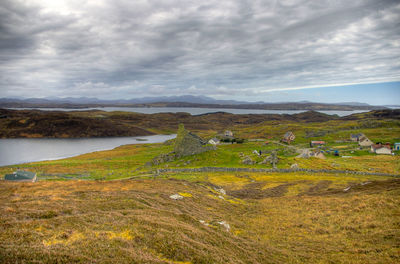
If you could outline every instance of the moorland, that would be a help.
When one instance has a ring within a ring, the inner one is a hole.
[[[228,129],[237,137],[245,140],[241,144],[226,143],[217,145],[215,150],[154,163],[155,158],[174,150],[174,141],[157,144],[125,145],[111,150],[90,153],[66,159],[31,163],[0,167],[1,175],[20,169],[36,172],[40,181],[33,183],[0,181],[0,259],[7,263],[21,262],[66,263],[109,262],[128,263],[398,263],[400,242],[400,164],[399,151],[393,151],[394,155],[378,155],[350,140],[350,134],[362,133],[374,142],[394,143],[400,141],[400,110],[381,110],[341,117],[309,112],[293,115],[236,115],[221,113],[193,116],[184,113],[147,115],[134,113],[93,111],[75,112],[51,112],[2,110],[0,122],[2,137],[62,137],[97,136],[96,132],[113,126],[125,131],[140,131],[144,133],[175,133],[179,123],[184,124],[187,129],[209,140]],[[325,145],[316,149],[324,152],[324,158],[300,157],[300,153],[309,148],[312,140],[325,141]],[[279,142],[287,131],[291,131],[297,136],[290,145]],[[227,168],[226,171],[195,171],[204,167]],[[264,161],[273,154],[277,157],[276,165]],[[244,157],[251,159],[251,163],[243,162]],[[51,128],[47,134],[44,124]],[[245,169],[241,171],[228,170],[236,168]],[[68,125],[60,128],[65,121]]]

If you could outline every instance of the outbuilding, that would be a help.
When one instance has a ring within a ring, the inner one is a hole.
[[[281,140],[281,142],[286,142],[284,143],[290,144],[293,140],[294,142],[295,137],[294,133],[290,131],[286,132]]]
[[[325,145],[326,144],[325,141],[311,141],[310,143],[310,147],[319,146]]]
[[[29,182],[35,182],[37,181],[37,177],[36,173],[27,171],[17,171],[11,174],[6,174],[4,178],[6,180],[10,181]]]
[[[209,140],[208,143],[213,145],[217,145],[220,144],[220,140],[216,138],[213,138]]]
[[[400,150],[400,143],[394,143],[394,148],[392,149],[396,150]]]

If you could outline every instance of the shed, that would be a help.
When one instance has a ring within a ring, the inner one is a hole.
[[[356,142],[358,142],[360,138],[364,136],[364,135],[363,133],[360,133],[356,134],[351,134],[350,136],[350,140]]]
[[[224,134],[226,137],[233,137],[233,132],[229,130],[226,130]]]
[[[295,139],[295,136],[293,132],[289,131],[287,132],[286,132],[281,140],[281,141],[286,143],[289,144]]]
[[[394,143],[394,148],[392,149],[396,150],[400,150],[400,143]]]
[[[209,140],[208,143],[213,145],[217,145],[220,144],[220,140],[216,138],[213,138]]]
[[[14,181],[32,182],[36,182],[37,180],[37,178],[36,173],[27,171],[17,171],[11,174],[6,174],[4,178],[5,180]]]
[[[326,144],[325,141],[311,141],[310,143],[310,147],[319,146],[325,145]]]

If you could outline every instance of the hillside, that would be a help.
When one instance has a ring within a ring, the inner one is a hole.
[[[385,109],[388,107],[382,106],[375,106],[363,103],[354,102],[334,103],[318,103],[306,101],[294,102],[269,103],[261,102],[252,102],[229,100],[218,100],[204,96],[196,96],[187,95],[183,96],[171,96],[149,97],[130,99],[108,100],[102,100],[95,98],[88,98],[84,97],[78,98],[30,98],[26,99],[4,98],[0,98],[0,108],[80,108],[103,107],[183,107],[206,108],[239,109],[284,110],[338,110],[342,111],[357,110],[372,110]]]
[[[340,177],[274,174],[266,175],[252,173],[244,175],[234,174],[182,175],[168,175],[169,179],[143,179],[119,181],[83,181],[20,183],[0,182],[0,258],[3,263],[28,262],[52,263],[56,262],[65,263],[109,262],[128,263],[330,263],[397,263],[400,259],[397,248],[399,234],[398,223],[400,189],[400,180],[354,176]],[[173,194],[180,194],[183,199],[175,201],[169,197]],[[344,192],[347,182],[351,182],[353,187],[350,191]],[[218,187],[227,190],[227,194],[220,193]],[[262,196],[251,196],[254,192],[262,193]]]
[[[183,123],[188,129],[211,134],[224,129],[242,126],[247,127],[261,124],[265,122],[294,123],[298,122],[303,123],[336,121],[360,120],[358,121],[379,122],[383,119],[395,120],[400,118],[400,110],[378,110],[367,113],[355,114],[341,118],[312,111],[290,115],[266,114],[254,114],[238,115],[221,112],[193,116],[187,113],[171,113],[145,114],[126,112],[80,111],[71,112],[28,110],[10,110],[0,109],[0,138],[35,137],[61,137],[66,138],[89,137],[138,136],[176,132],[179,123]]]

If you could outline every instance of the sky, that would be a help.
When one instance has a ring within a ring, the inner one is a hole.
[[[375,104],[400,104],[400,1],[396,0],[288,0],[284,1],[240,0],[167,0],[0,0],[0,97],[96,97],[102,99],[124,99],[151,96],[186,95],[204,95],[219,99],[274,102],[307,100],[321,102],[347,102],[354,101]]]

